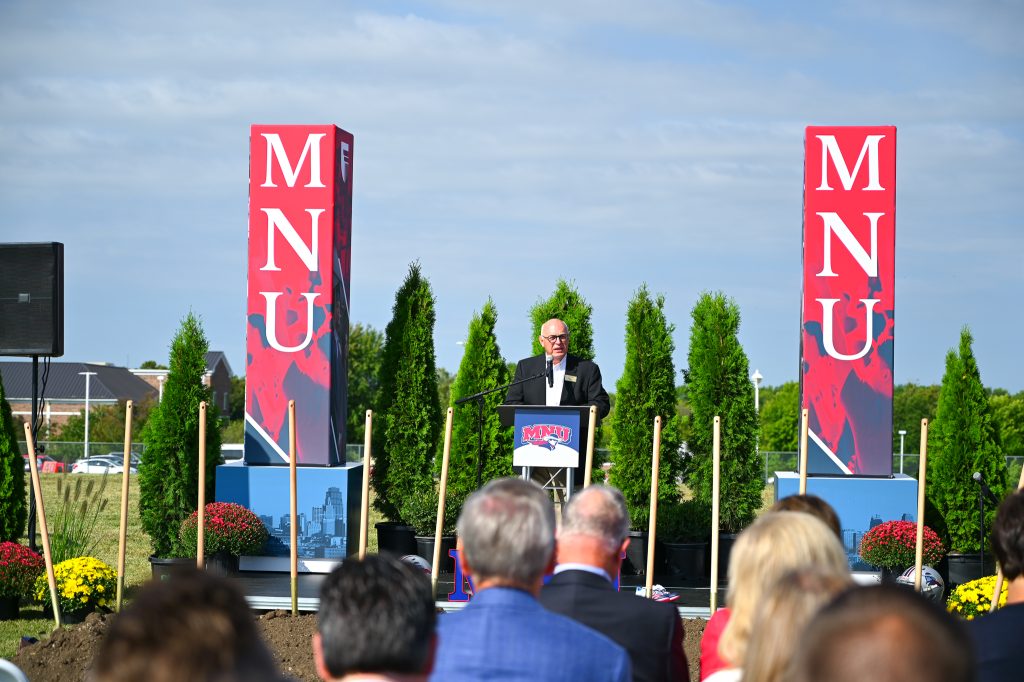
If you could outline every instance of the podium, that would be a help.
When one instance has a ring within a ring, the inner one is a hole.
[[[530,480],[533,468],[544,468],[542,487],[546,490],[563,491],[565,501],[572,495],[575,470],[584,468],[587,443],[585,434],[589,433],[589,406],[501,405],[498,408],[500,422],[503,427],[514,426],[514,443],[513,466],[522,468],[522,478]],[[564,485],[558,484],[564,477]]]

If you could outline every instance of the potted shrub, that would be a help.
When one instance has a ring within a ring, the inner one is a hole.
[[[420,494],[412,496],[402,502],[402,515],[414,529],[417,554],[430,563],[433,559],[439,491],[436,483],[432,487]],[[455,529],[458,515],[462,502],[456,492],[449,488],[447,492],[445,517],[442,529],[442,545],[439,572],[448,573],[452,562],[448,557],[448,551],[456,547]]]
[[[176,566],[190,564],[180,543],[179,532],[182,521],[197,508],[198,501],[199,403],[206,400],[208,407],[206,430],[206,471],[202,473],[208,499],[214,499],[215,471],[220,461],[220,424],[216,406],[211,403],[210,389],[202,383],[206,372],[207,341],[198,319],[190,313],[183,321],[171,345],[170,366],[161,402],[153,409],[142,435],[146,454],[139,466],[139,508],[143,528],[150,537],[153,553],[150,559],[156,577]]]
[[[402,286],[396,293],[392,318],[385,330],[385,341],[379,373],[379,387],[376,410],[380,420],[375,429],[374,464],[371,474],[375,493],[374,506],[387,519],[387,523],[377,524],[378,548],[401,555],[415,553],[414,533],[402,511],[402,506],[410,498],[421,494],[430,485],[433,460],[441,432],[441,410],[438,392],[433,337],[435,317],[433,293],[418,263],[413,263]]]
[[[625,335],[626,356],[622,375],[616,384],[615,410],[612,416],[612,435],[610,484],[622,491],[629,512],[632,526],[626,564],[623,572],[646,573],[650,507],[652,456],[655,418],[660,416],[662,421],[659,457],[660,461],[658,481],[659,527],[663,510],[679,503],[677,482],[683,468],[680,454],[682,421],[677,411],[676,373],[672,357],[674,325],[669,323],[664,312],[664,295],[652,295],[644,284],[636,292],[627,307]],[[655,567],[660,558],[656,550]]]
[[[58,602],[65,622],[80,622],[90,613],[97,610],[110,611],[109,607],[116,595],[116,573],[107,564],[93,557],[79,557],[64,561],[54,566]],[[34,599],[44,605],[44,614],[53,615],[48,584],[46,576],[42,575],[35,580]]]
[[[947,602],[947,610],[951,613],[967,620],[971,620],[989,613],[991,605],[991,599],[995,588],[996,576],[991,575],[964,583],[951,592]],[[998,603],[999,607],[1006,604],[1009,582],[1004,580]]]
[[[705,576],[708,539],[711,525],[711,509],[693,499],[668,505],[659,505],[657,524],[657,538],[663,542],[665,563],[668,574],[680,580],[692,580],[701,579]]]
[[[269,536],[268,530],[256,514],[242,505],[228,502],[215,502],[206,504],[204,512],[204,554],[208,568],[223,573],[238,571],[239,556],[260,554]],[[198,509],[181,523],[179,531],[181,546],[188,556],[195,558],[198,544]]]
[[[44,558],[29,548],[14,542],[1,542],[0,547],[0,620],[16,619],[19,614],[20,601],[31,595],[37,578],[45,572]]]
[[[720,506],[719,524],[720,530],[718,554],[719,580],[727,580],[729,555],[737,534],[754,521],[761,506],[764,486],[763,467],[757,447],[758,419],[747,356],[739,341],[740,311],[735,301],[720,292],[703,292],[693,308],[687,367],[683,372],[691,412],[690,429],[687,445],[691,456],[686,459],[684,476],[696,499],[710,507],[712,501],[713,471],[713,423],[716,416],[720,417],[720,491],[729,498]]]
[[[928,455],[928,499],[933,504],[931,516],[925,515],[929,524],[937,527],[936,512],[945,527],[945,539],[949,548],[947,584],[952,587],[994,572],[994,563],[987,554],[984,567],[981,560],[982,537],[987,535],[994,518],[996,505],[986,505],[985,519],[980,518],[979,501],[980,489],[972,480],[974,472],[979,472],[996,497],[1002,499],[1008,490],[1007,469],[988,398],[972,348],[972,337],[966,326],[961,332],[959,348],[948,350],[935,418],[930,431]]]
[[[915,564],[917,523],[910,521],[887,521],[872,528],[863,536],[859,549],[860,557],[866,562],[882,569],[883,578],[893,581],[907,568]],[[945,549],[937,534],[926,525],[923,530],[923,564],[934,566],[944,557]]]

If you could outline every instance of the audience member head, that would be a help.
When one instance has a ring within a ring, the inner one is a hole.
[[[613,487],[594,484],[573,495],[563,509],[562,525],[558,533],[558,562],[584,563],[600,567],[611,575],[617,574],[622,554],[628,544],[630,521],[625,501],[621,492]]]
[[[785,573],[774,587],[770,588],[763,601],[757,608],[752,627],[752,632],[742,667],[744,682],[782,682],[787,665],[800,643],[803,630],[810,619],[826,604],[839,593],[852,586],[852,582],[848,573],[839,574],[813,567],[807,567]]]
[[[998,509],[993,525],[991,540],[994,553],[1005,578],[1012,581],[1024,575],[1024,490],[1018,490],[1003,500]]]
[[[973,657],[964,627],[947,613],[911,590],[894,584],[854,588],[844,593],[823,609],[810,621],[786,677],[795,682],[967,682],[975,679]]]
[[[95,682],[114,682],[144,680],[151,682],[232,682],[281,680],[273,658],[260,636],[247,603],[241,593],[226,579],[204,572],[190,570],[170,577],[166,581],[148,583],[129,606],[114,618],[93,663],[91,679]]]
[[[756,610],[782,575],[791,570],[812,567],[834,576],[849,576],[848,562],[843,548],[838,539],[824,523],[809,514],[798,512],[766,512],[739,535],[731,552],[728,573],[729,582],[727,594],[730,616],[719,643],[719,655],[732,667],[739,667],[743,663]]]
[[[505,478],[492,481],[471,495],[464,504],[457,525],[461,553],[460,558],[467,571],[473,576],[477,589],[495,586],[516,587],[534,592],[539,589],[543,575],[553,562],[555,542],[555,515],[551,500],[537,484],[517,478]]]
[[[331,572],[321,587],[317,630],[312,639],[318,674],[325,680],[339,680],[352,673],[415,675],[426,676],[430,671],[435,640],[436,611],[429,580],[423,572],[391,555],[367,555],[363,560],[350,556]]]
[[[785,497],[779,500],[771,507],[770,511],[792,511],[806,513],[816,517],[828,526],[842,542],[842,532],[840,520],[834,508],[823,499],[817,496],[805,494],[801,495],[797,494]]]

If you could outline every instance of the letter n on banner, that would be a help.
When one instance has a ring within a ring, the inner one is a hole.
[[[808,468],[809,473],[889,476],[892,472],[892,405],[893,385],[896,128],[891,126],[873,127],[807,127],[805,143],[805,200],[803,220],[803,281],[801,347],[801,406],[809,409]]]
[[[344,461],[347,392],[353,136],[334,126],[253,126],[250,138],[250,185],[245,434],[244,457],[247,464],[286,464],[288,457],[287,401],[295,399],[297,407],[297,458],[299,464],[329,466]]]

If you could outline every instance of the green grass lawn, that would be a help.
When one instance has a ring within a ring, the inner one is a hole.
[[[152,553],[149,538],[142,528],[138,508],[138,479],[133,475],[130,480],[125,571],[125,596],[129,601],[140,585],[152,576],[148,557]],[[113,475],[107,482],[101,498],[106,500],[106,508],[99,514],[93,536],[97,542],[93,555],[116,570],[120,516],[121,476]],[[53,619],[42,616],[42,605],[22,606],[20,620],[0,621],[0,657],[9,658],[15,653],[22,636],[30,636],[42,639],[50,634],[54,627]],[[64,475],[64,484],[74,487],[78,480],[94,481],[99,489],[100,475],[41,474],[41,484],[50,528],[59,503],[58,480]],[[377,541],[374,524],[383,518],[371,507],[369,522],[368,552],[376,553]],[[37,526],[37,543],[40,554],[42,547]],[[27,545],[27,538],[23,537],[20,542]],[[374,498],[371,488],[371,505]]]
[[[126,596],[130,597],[133,591],[151,575],[148,559],[150,552],[149,538],[142,529],[138,511],[138,486],[136,476],[130,480],[125,571],[125,582]],[[97,544],[93,555],[106,563],[116,570],[120,516],[120,502],[121,480],[119,475],[111,476],[102,492],[102,499],[106,499],[106,506],[98,515],[93,535]],[[11,657],[15,652],[21,637],[25,635],[41,638],[48,635],[54,628],[53,619],[43,617],[41,605],[23,605],[21,611],[22,618],[14,621],[0,621],[0,657]],[[64,476],[64,483],[71,491],[80,478],[85,483],[93,479],[98,489],[101,477],[92,475],[40,474],[41,485],[48,518],[52,521],[60,502],[58,494],[58,479]],[[41,538],[37,527],[37,547],[42,554]],[[27,537],[23,537],[20,542],[27,545]]]

